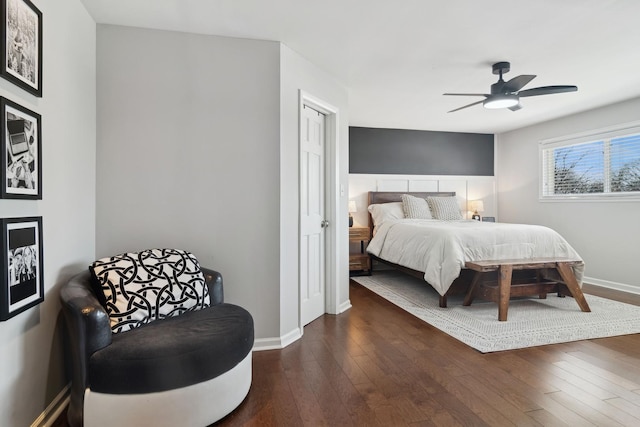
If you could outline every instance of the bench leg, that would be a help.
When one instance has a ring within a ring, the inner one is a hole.
[[[510,295],[510,291],[512,275],[512,265],[501,265],[499,275],[499,312],[498,321],[506,321],[507,317]]]
[[[570,265],[566,263],[562,262],[557,262],[557,269],[562,279],[583,312],[590,312],[591,310],[577,281]]]
[[[536,269],[536,279],[538,284],[542,282],[543,278],[543,276],[541,270],[542,269]],[[545,292],[539,294],[539,299],[546,299],[547,297],[547,293]]]
[[[477,285],[480,281],[482,273],[478,271],[475,273],[471,283],[465,297],[463,302],[463,306],[470,306],[474,298],[474,292]]]

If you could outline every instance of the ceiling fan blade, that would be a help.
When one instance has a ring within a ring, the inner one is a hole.
[[[491,95],[487,94],[471,93],[445,93],[442,95],[457,96],[482,96],[487,97]]]
[[[526,85],[537,76],[535,75],[519,75],[506,82],[502,87],[502,92],[505,93],[517,92]]]
[[[447,112],[449,112],[449,113],[458,111],[475,105],[480,104],[484,102],[484,100],[480,100],[480,101],[475,102],[453,110]]]
[[[513,111],[517,111],[521,109],[522,107],[523,106],[519,103],[514,106],[510,107],[509,108],[508,106],[509,110]]]
[[[526,97],[553,94],[569,92],[573,92],[578,90],[577,86],[567,85],[560,85],[558,86],[547,86],[534,88],[525,90],[518,93],[518,97]]]

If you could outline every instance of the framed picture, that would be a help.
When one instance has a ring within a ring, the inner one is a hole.
[[[1,12],[2,16],[2,64],[0,68],[0,75],[30,93],[38,97],[42,97],[42,14],[30,0],[1,0],[2,8]]]
[[[42,199],[41,115],[0,96],[0,113],[2,117],[0,135],[0,174],[2,181],[0,189],[0,197],[5,198],[34,199]]]
[[[5,218],[0,220],[2,231],[1,247],[2,265],[2,275],[0,298],[0,320],[4,321],[44,301],[43,272],[42,217],[24,217],[22,218]]]
[[[495,222],[495,217],[489,216],[484,216],[486,217],[482,217],[482,221],[485,222]]]

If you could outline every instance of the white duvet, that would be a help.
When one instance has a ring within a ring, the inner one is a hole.
[[[583,261],[578,254],[561,235],[548,227],[533,225],[482,222],[470,220],[451,221],[408,219],[388,220],[376,227],[375,235],[367,246],[367,251],[378,258],[415,270],[424,271],[424,279],[443,296],[459,274],[467,261],[544,258],[558,258]],[[574,272],[578,283],[582,283],[584,263],[574,265]]]

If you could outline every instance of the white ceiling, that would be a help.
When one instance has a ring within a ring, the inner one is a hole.
[[[280,41],[334,76],[348,88],[350,125],[357,126],[492,133],[502,132],[620,101],[640,96],[640,0],[265,0],[81,0],[97,23],[101,23],[255,39]],[[505,75],[505,81],[520,74],[538,75],[524,89],[549,85],[578,85],[578,92],[523,98],[521,111],[488,110],[479,105],[453,113],[446,112],[483,98],[442,96],[444,92],[486,93],[497,78],[491,71],[491,64],[499,61],[511,61],[511,72]]]

